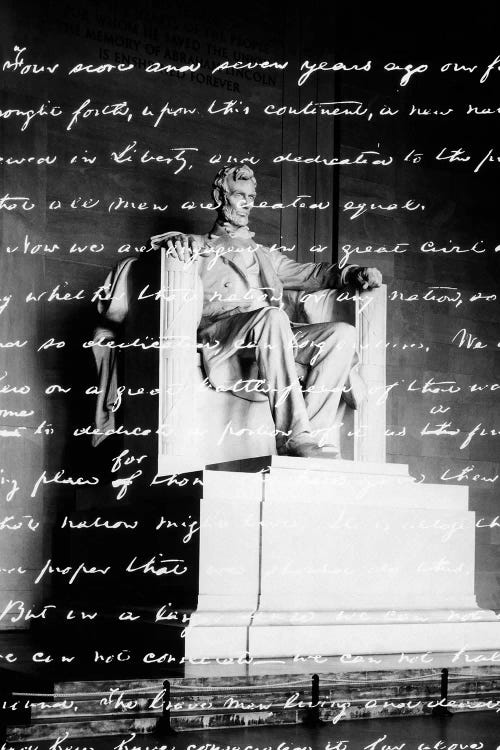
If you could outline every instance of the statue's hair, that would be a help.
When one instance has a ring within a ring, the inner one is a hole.
[[[229,192],[228,183],[228,177],[232,177],[233,181],[240,180],[252,180],[256,187],[257,182],[253,170],[245,164],[237,164],[230,166],[226,166],[220,169],[215,177],[212,187],[212,196],[215,203],[218,204],[219,202],[217,195],[219,191],[226,195]]]

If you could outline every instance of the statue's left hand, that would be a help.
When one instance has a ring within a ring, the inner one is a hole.
[[[355,277],[355,285],[362,290],[365,290],[380,287],[382,284],[382,274],[377,268],[367,267],[363,267],[358,270]]]

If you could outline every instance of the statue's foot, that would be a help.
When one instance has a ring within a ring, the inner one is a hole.
[[[340,453],[337,447],[332,445],[328,445],[320,446],[311,439],[305,438],[290,438],[285,445],[280,454],[296,457],[332,459],[336,459],[340,458]]]

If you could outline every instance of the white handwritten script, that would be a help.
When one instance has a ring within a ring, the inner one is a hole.
[[[101,732],[112,750],[312,750],[498,750],[498,738],[488,739],[489,721],[498,721],[500,648],[499,544],[500,238],[497,200],[500,55],[488,32],[495,12],[470,20],[471,30],[451,17],[416,17],[412,38],[399,17],[390,39],[380,17],[333,7],[324,13],[261,4],[237,9],[168,4],[53,3],[37,9],[9,0],[0,12],[0,264],[0,668],[5,676],[0,718],[7,717],[5,749],[94,750]],[[341,460],[308,458],[293,450],[301,422],[316,447]],[[274,724],[272,739],[236,738],[235,727]],[[223,166],[239,168],[240,191],[214,176]],[[169,726],[203,731],[185,740],[160,733]],[[432,719],[449,711],[457,724],[437,733]],[[404,715],[415,732],[392,721]],[[55,693],[39,692],[50,676]]]

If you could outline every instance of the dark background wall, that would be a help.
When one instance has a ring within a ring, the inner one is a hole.
[[[363,148],[397,156],[389,168],[341,168],[339,191],[339,258],[344,244],[360,250],[350,255],[350,262],[379,266],[388,285],[387,382],[393,385],[387,404],[388,427],[397,434],[406,425],[406,436],[388,436],[388,461],[410,464],[410,472],[428,482],[451,482],[468,485],[471,507],[478,512],[477,547],[477,593],[482,605],[499,607],[500,536],[498,526],[498,395],[495,387],[500,375],[498,282],[499,274],[498,237],[497,164],[489,162],[475,171],[484,156],[498,152],[498,132],[495,100],[498,83],[491,73],[483,84],[478,80],[496,55],[486,17],[476,14],[452,21],[444,9],[439,13],[420,13],[408,23],[390,25],[373,10],[364,14],[362,24],[349,25],[349,14],[339,15],[339,24],[346,33],[338,33],[336,59],[362,62],[369,59],[400,64],[429,65],[429,72],[414,75],[406,86],[400,86],[401,73],[378,70],[368,74],[340,74],[339,99],[362,101],[374,115],[373,119],[347,117],[338,120],[338,141],[343,155],[357,154]],[[402,206],[410,199],[426,208],[409,211],[374,209],[352,220],[353,210],[345,210],[347,202]],[[464,66],[478,66],[475,73],[440,72],[441,66],[455,62]],[[474,436],[466,446],[468,433],[478,425],[489,434]],[[458,149],[467,161],[441,159]],[[493,111],[489,114],[466,115],[470,106]],[[376,248],[394,249],[400,243],[405,252],[374,253]],[[388,107],[399,112],[396,116],[375,114]],[[440,252],[423,252],[423,248],[441,248]],[[419,161],[404,161],[409,153]]]
[[[412,474],[437,483],[471,466],[475,467],[460,481],[470,486],[472,505],[488,525],[497,516],[497,482],[498,463],[497,437],[475,437],[466,448],[459,447],[476,423],[494,430],[498,395],[488,390],[471,393],[469,385],[493,383],[499,378],[497,338],[498,302],[468,301],[473,292],[497,293],[496,164],[490,164],[474,175],[470,164],[435,160],[441,148],[469,148],[477,159],[496,145],[495,116],[411,117],[403,113],[412,105],[459,108],[495,100],[496,77],[481,87],[473,77],[424,75],[403,88],[378,66],[370,73],[318,74],[298,88],[296,67],[303,59],[359,63],[371,60],[442,64],[450,60],[487,64],[496,54],[486,43],[487,20],[475,21],[485,44],[464,54],[464,40],[471,28],[433,16],[433,24],[413,18],[411,29],[394,16],[395,34],[378,14],[325,13],[312,3],[307,13],[258,1],[232,12],[177,3],[155,4],[51,3],[47,6],[9,2],[1,8],[1,60],[14,59],[13,46],[26,47],[26,62],[61,65],[56,74],[24,75],[4,69],[0,108],[36,109],[49,101],[65,110],[61,117],[37,117],[22,133],[15,117],[0,119],[3,157],[57,154],[55,165],[1,166],[1,195],[27,196],[36,204],[32,210],[1,210],[2,294],[13,296],[0,317],[1,341],[27,341],[26,345],[0,351],[10,385],[30,385],[30,394],[3,393],[3,409],[34,411],[28,416],[2,414],[4,477],[17,479],[20,488],[5,512],[20,517],[32,514],[42,525],[36,532],[23,528],[5,533],[5,567],[23,566],[32,573],[11,573],[0,581],[5,599],[46,600],[51,587],[31,584],[33,574],[53,553],[53,519],[76,504],[76,488],[51,482],[29,497],[44,468],[50,477],[58,470],[94,466],[95,456],[85,438],[69,439],[74,426],[91,424],[94,398],[83,393],[95,380],[92,360],[80,343],[89,339],[96,319],[92,297],[110,268],[127,254],[117,250],[129,243],[131,255],[158,231],[207,231],[214,217],[208,209],[182,210],[183,201],[208,202],[212,174],[230,157],[255,158],[261,198],[286,204],[302,194],[314,201],[331,201],[332,211],[256,209],[253,226],[260,241],[287,245],[298,259],[335,260],[344,244],[393,247],[398,242],[408,243],[405,254],[353,254],[350,261],[380,267],[391,292],[420,297],[414,301],[390,300],[388,310],[388,383],[395,384],[388,400],[388,426],[396,432],[406,426],[406,435],[388,438],[388,461],[409,463]],[[401,110],[396,117],[267,116],[261,112],[265,104],[304,106],[308,101],[360,100],[375,113],[385,104]],[[498,580],[499,533],[494,527],[478,529],[477,591],[482,605],[500,607]],[[273,164],[275,154],[356,156],[364,148],[395,156],[391,167],[356,166],[340,168]],[[210,68],[226,59],[290,61],[287,72],[211,73]],[[87,99],[91,108],[127,101],[132,118],[89,115],[68,130],[71,114]],[[67,76],[64,71],[76,63],[135,62],[134,72]],[[408,198],[426,205],[422,212],[374,209],[351,221],[346,201],[402,205]],[[144,74],[145,63],[182,64],[184,57],[203,61],[198,74]],[[468,247],[480,239],[488,250],[483,254],[423,254],[419,248],[424,241]],[[190,149],[189,166],[176,173],[173,164],[137,161],[144,151],[171,157],[180,148]],[[462,304],[421,300],[432,284],[457,288],[462,293]],[[165,103],[197,109],[192,115],[167,116],[154,128],[154,118],[140,115],[146,105],[157,113]],[[422,393],[420,389],[428,379],[457,382],[460,393]],[[488,346],[478,349],[459,348],[452,338],[463,327]],[[208,115],[207,108],[215,98],[218,106],[234,99],[236,108],[250,107],[250,113]],[[26,302],[26,295],[55,289],[81,299]],[[433,428],[447,420],[458,435],[422,435],[427,422]],[[117,165],[111,157],[131,143],[136,150],[133,161]],[[412,149],[424,155],[417,165],[401,160]],[[24,253],[25,239],[48,247]],[[71,390],[67,394],[45,392],[52,383]],[[120,198],[135,204],[117,210],[109,205]],[[37,351],[50,338],[65,344]],[[430,415],[430,408],[441,405],[450,411]],[[100,201],[86,209],[79,198]],[[150,208],[155,203],[169,206],[165,211]],[[61,201],[61,207],[50,209],[50,201]],[[87,249],[71,253],[73,243]],[[3,498],[12,485],[2,485]]]
[[[333,125],[312,118],[263,116],[264,105],[298,104],[309,93],[297,89],[294,76],[286,77],[278,70],[210,73],[223,60],[296,60],[300,58],[300,17],[293,11],[282,12],[261,2],[220,17],[210,9],[171,1],[160,8],[155,4],[51,3],[45,7],[31,2],[2,4],[1,61],[15,61],[17,44],[24,64],[60,65],[55,72],[34,73],[6,66],[2,73],[1,109],[2,157],[49,156],[55,163],[1,165],[2,194],[28,198],[25,207],[1,211],[3,287],[12,297],[1,316],[2,342],[18,340],[21,346],[1,349],[7,382],[17,388],[27,383],[30,392],[3,392],[5,481],[15,478],[20,487],[14,501],[4,506],[15,515],[14,523],[31,513],[40,525],[34,533],[23,524],[15,533],[6,528],[5,567],[24,567],[1,578],[5,599],[44,602],[51,598],[53,578],[49,576],[34,586],[33,581],[45,561],[56,559],[54,531],[62,515],[84,505],[100,506],[106,491],[78,488],[59,481],[33,488],[44,471],[47,479],[64,469],[64,478],[98,473],[119,450],[119,441],[110,439],[101,451],[92,450],[88,438],[72,436],[74,428],[92,424],[95,398],[84,391],[97,383],[93,357],[81,344],[90,339],[97,320],[95,294],[113,265],[128,256],[140,257],[152,234],[169,230],[205,232],[213,225],[214,213],[199,204],[211,205],[210,187],[215,173],[227,161],[247,159],[256,166],[260,195],[269,202],[291,203],[299,194],[309,194],[312,200],[332,200],[334,175],[271,162],[275,155],[288,152],[301,153],[322,138],[331,150]],[[285,243],[293,257],[310,258],[313,245],[322,242],[325,256],[332,257],[334,211],[256,210],[254,228],[265,243]],[[78,64],[134,64],[134,71],[67,75]],[[157,63],[179,67],[201,63],[197,72],[144,73],[145,66]],[[25,118],[8,110],[51,111],[55,116],[40,114],[24,127]],[[158,117],[163,106],[173,110],[183,107],[193,112]],[[126,116],[102,114],[104,106],[119,105]],[[6,616],[1,625],[27,626],[24,617],[13,623]],[[229,114],[209,114],[207,109],[222,110],[230,100]],[[140,161],[146,152],[163,160]],[[68,545],[83,556],[74,536]],[[121,164],[112,156],[128,148]],[[186,201],[192,202],[193,210],[181,208]],[[141,115],[147,107],[155,116]]]

